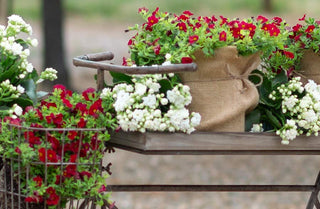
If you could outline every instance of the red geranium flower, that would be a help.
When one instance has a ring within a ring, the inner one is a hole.
[[[82,95],[86,101],[91,101],[90,97],[89,99],[90,94],[93,98],[95,91],[95,89],[93,88],[90,88],[86,89],[86,90],[82,92]]]
[[[141,13],[142,11],[147,12],[150,10],[144,7],[142,7],[138,9],[138,13]]]
[[[158,45],[154,47],[153,50],[156,55],[159,55],[160,53],[161,48],[160,45]]]
[[[21,154],[22,153],[20,148],[18,146],[17,148],[16,146],[15,151],[17,154]]]
[[[305,21],[306,14],[303,14],[305,15],[301,18],[299,18],[299,21]]]
[[[37,176],[33,178],[33,181],[36,182],[37,186],[40,187],[42,186],[43,180],[41,176]]]
[[[148,26],[152,26],[157,23],[158,23],[159,19],[159,17],[158,19],[155,15],[151,15],[153,16],[148,17]]]
[[[83,118],[80,118],[80,120],[77,125],[78,128],[85,128],[86,126],[87,121]]]
[[[184,22],[180,22],[176,25],[179,27],[179,30],[186,32],[187,30],[186,24]]]
[[[292,27],[293,31],[294,32],[298,32],[302,27],[302,25],[300,24],[296,24],[296,25]]]
[[[225,31],[222,31],[219,35],[219,40],[222,41],[226,41],[227,39],[227,35]]]
[[[189,42],[191,45],[196,42],[197,42],[199,38],[198,35],[192,35],[194,36],[189,36]]]
[[[46,191],[49,196],[46,201],[46,202],[49,206],[56,205],[59,203],[60,198],[56,193],[55,189],[54,189],[51,187],[49,187]]]
[[[64,98],[62,98],[62,101],[64,104],[65,105],[69,108],[72,108],[73,106],[70,102],[70,101]]]
[[[41,142],[40,137],[35,136],[34,134],[35,133],[31,131],[28,131],[24,132],[24,138],[29,142],[29,146],[32,147],[34,147],[34,145],[38,145],[42,143]]]
[[[85,177],[85,175],[88,179],[92,177],[92,174],[91,173],[86,171],[82,171],[81,173],[80,171],[80,175],[81,179],[84,179]]]
[[[188,10],[184,11],[182,14],[189,16],[192,16],[194,14]]]
[[[295,58],[294,57],[294,53],[287,51],[283,51],[283,54],[287,57],[291,59]]]
[[[240,29],[238,28],[232,28],[231,31],[233,35],[234,38],[239,38],[241,34],[240,33]]]
[[[70,140],[74,140],[78,133],[76,132],[78,131],[69,131],[68,135],[67,135]]]
[[[80,102],[75,105],[75,109],[81,112],[82,116],[83,115],[88,113],[87,105],[83,103]]]
[[[268,21],[269,20],[265,17],[260,15],[257,17],[257,21],[261,21],[261,23],[264,23]]]
[[[194,62],[193,61],[191,57],[182,57],[181,59],[181,63],[186,64]]]
[[[59,150],[60,148],[60,143],[58,139],[52,135],[48,133],[47,138],[49,143],[50,141],[51,145],[51,146],[53,150]]]
[[[50,149],[48,150],[47,151],[48,160],[51,162],[55,162],[53,163],[58,162],[58,158],[56,152],[53,150]]]
[[[40,161],[45,162],[45,157],[46,159],[45,155],[46,149],[44,148],[40,148],[38,151],[39,159]]]
[[[309,25],[307,29],[305,31],[306,33],[310,33],[314,31],[313,30],[315,29],[315,26],[313,25]]]
[[[98,111],[102,112],[103,110],[102,105],[101,107],[102,101],[103,100],[99,99],[93,103],[90,107],[89,110],[89,114],[95,117],[99,116],[96,114]]]

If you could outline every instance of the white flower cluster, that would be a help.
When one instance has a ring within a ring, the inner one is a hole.
[[[259,124],[253,124],[253,125],[250,131],[251,132],[255,133],[259,133],[264,131],[263,126],[262,128],[263,124],[261,123]]]
[[[15,86],[10,83],[9,79],[6,80],[0,83],[0,100],[3,101],[7,101],[5,100],[11,101],[11,98],[17,98],[22,94],[26,91],[25,90],[21,85]]]
[[[102,91],[101,98],[106,98],[111,95],[115,99],[114,106],[117,115],[117,119],[120,126],[124,131],[134,131],[145,132],[146,130],[153,131],[167,131],[171,132],[180,131],[187,133],[190,133],[194,131],[196,126],[200,124],[201,117],[199,113],[191,113],[186,109],[186,105],[190,104],[192,99],[191,95],[189,91],[189,87],[179,84],[175,85],[172,90],[167,91],[166,94],[160,92],[161,87],[159,83],[160,80],[167,79],[167,75],[161,75],[155,74],[153,75],[134,76],[132,80],[134,84],[118,84],[112,89],[106,88]]]
[[[41,72],[40,77],[40,79],[36,82],[39,83],[40,83],[44,81],[44,80],[48,80],[52,81],[56,79],[57,79],[57,70],[56,70],[52,68],[46,68],[45,71]]]
[[[314,81],[310,80],[308,82],[304,87],[300,81],[300,77],[296,77],[289,81],[286,85],[282,84],[277,90],[272,92],[269,96],[270,99],[275,100],[279,95],[282,102],[282,112],[288,116],[286,123],[280,130],[277,130],[277,134],[282,138],[282,144],[288,144],[290,139],[291,140],[304,133],[308,136],[312,134],[317,136],[320,129],[320,85],[317,85]]]

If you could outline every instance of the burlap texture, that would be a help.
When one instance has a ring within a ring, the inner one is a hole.
[[[248,80],[248,76],[261,62],[259,53],[247,56],[239,56],[236,47],[229,46],[215,50],[215,56],[207,57],[200,51],[195,52],[196,61],[198,68],[196,72],[188,72],[180,74],[183,83],[189,86],[192,97],[192,102],[189,108],[190,111],[199,112],[202,118],[200,125],[196,129],[200,131],[231,132],[243,132],[245,128],[245,113],[254,109],[258,103],[259,99],[259,95],[255,86]]]
[[[300,67],[301,67],[297,74],[297,76],[300,76],[303,83],[307,83],[308,78],[309,79],[313,80],[318,84],[320,84],[320,53],[316,53],[312,50],[305,50],[303,54],[303,56],[300,63]]]

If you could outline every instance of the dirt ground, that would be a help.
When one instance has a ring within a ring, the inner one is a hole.
[[[148,156],[116,150],[116,153],[106,155],[106,161],[112,162],[112,175],[107,180],[107,184],[313,184],[319,171],[320,156]],[[305,208],[310,193],[290,192],[274,193],[276,192],[255,193],[251,192],[247,193],[212,192],[204,193],[136,193],[114,192],[111,197],[120,209],[191,209],[195,208],[208,209],[299,209]],[[95,87],[93,76],[96,70],[72,67],[72,58],[79,55],[107,51],[112,51],[115,55],[114,63],[120,64],[123,56],[127,56],[127,41],[131,35],[123,33],[127,26],[104,20],[84,20],[68,19],[65,26],[67,63],[72,74],[72,85],[76,90],[81,91],[88,87]],[[42,63],[38,60],[41,55],[41,50],[32,50],[32,61],[35,67],[40,68]],[[39,49],[41,49],[41,31],[38,23],[34,23],[35,35],[40,41]]]

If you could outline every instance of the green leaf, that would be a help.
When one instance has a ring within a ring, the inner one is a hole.
[[[261,119],[261,113],[259,109],[256,109],[250,112],[251,113],[246,114],[245,121],[245,129],[246,131],[250,131],[254,123],[255,124],[259,124],[261,122],[260,117]]]
[[[170,84],[172,83],[167,79],[163,79],[159,81],[160,87],[161,85],[160,92],[166,94],[167,91],[172,89],[174,87]]]
[[[27,96],[33,101],[34,105],[37,101],[36,84],[32,79],[29,79],[21,83],[21,84],[25,89]]]
[[[277,118],[271,111],[266,109],[265,111],[266,113],[267,118],[271,125],[277,129],[280,129],[282,127],[281,123]]]
[[[110,70],[110,75],[112,76],[113,80],[113,82],[114,84],[121,83],[133,84],[132,79],[132,77],[128,75],[121,73],[115,72],[111,72]]]
[[[38,91],[37,93],[36,91],[37,97],[37,99],[40,99],[48,95],[50,93],[43,91]]]
[[[34,104],[32,100],[27,98],[20,97],[20,98],[15,99],[14,102],[15,103],[24,108],[28,106],[32,106]]]
[[[275,87],[288,82],[288,78],[285,71],[283,70],[278,74],[276,75],[272,81],[272,87]]]

